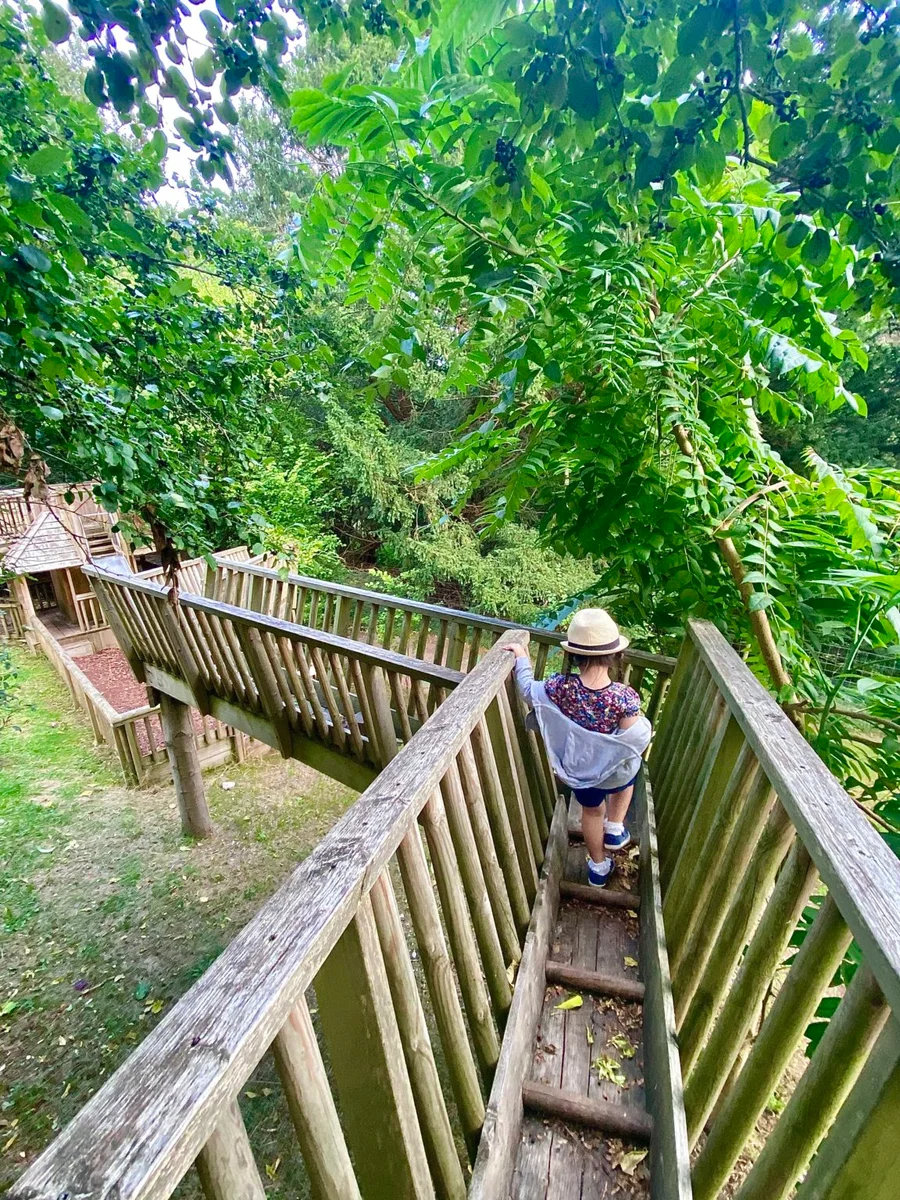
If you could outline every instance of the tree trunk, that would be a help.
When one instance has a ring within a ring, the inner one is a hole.
[[[160,693],[160,715],[184,834],[198,838],[213,836],[214,828],[208,809],[194,733],[190,707],[168,695]]]

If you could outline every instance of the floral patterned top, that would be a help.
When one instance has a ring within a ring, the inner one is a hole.
[[[601,689],[595,690],[588,688],[577,675],[554,674],[545,681],[546,696],[571,720],[590,731],[608,734],[613,733],[623,718],[635,716],[640,713],[640,697],[634,689],[620,682],[612,682]]]

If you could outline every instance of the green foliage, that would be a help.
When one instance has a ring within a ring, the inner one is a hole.
[[[19,688],[18,679],[18,672],[12,655],[8,647],[0,645],[0,729],[11,719],[11,710],[16,700]]]
[[[259,514],[264,544],[291,570],[324,578],[332,578],[341,571],[337,538],[323,530],[320,516],[321,496],[328,464],[326,458],[307,447],[298,447],[298,458],[290,470],[284,470],[270,462],[265,463],[247,482],[244,491],[246,500]]]
[[[523,623],[533,623],[544,609],[557,607],[568,597],[589,587],[596,579],[596,568],[590,561],[556,553],[542,544],[536,531],[513,523],[501,527],[490,538],[480,538],[469,523],[450,519],[418,538],[407,535],[388,539],[379,556],[380,563],[397,573],[372,572],[372,586],[420,599],[435,598],[477,611]]]

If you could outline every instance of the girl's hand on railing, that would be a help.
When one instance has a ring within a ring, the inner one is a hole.
[[[529,656],[527,648],[523,645],[518,643],[511,643],[502,648],[507,651],[512,652],[516,658],[524,657],[526,658]]]

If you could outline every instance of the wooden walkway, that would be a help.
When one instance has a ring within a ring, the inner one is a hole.
[[[636,844],[617,856],[617,874],[607,889],[585,899],[563,895],[549,948],[546,989],[524,1093],[526,1110],[511,1193],[522,1200],[607,1200],[613,1197],[646,1196],[647,1113],[645,1096],[642,1015],[643,986],[639,978],[639,941],[638,848]],[[587,885],[585,848],[579,838],[570,840],[563,880],[582,886]],[[553,1107],[570,1110],[569,1116],[553,1117]],[[619,1119],[622,1126],[617,1135],[608,1129]],[[563,1007],[580,999],[580,1006]]]
[[[280,750],[335,772],[353,770],[366,792],[14,1186],[10,1200],[166,1200],[193,1167],[208,1200],[267,1200],[258,1145],[244,1123],[238,1098],[263,1059],[271,1056],[289,1113],[313,1200],[619,1200],[718,1200],[794,1054],[853,941],[860,959],[815,1054],[736,1195],[739,1200],[896,1200],[900,1064],[900,863],[714,626],[692,621],[670,686],[671,661],[633,652],[627,665],[650,710],[661,712],[648,765],[652,784],[637,782],[632,829],[640,853],[619,855],[623,869],[607,891],[586,888],[584,850],[515,690],[508,644],[532,638],[539,668],[559,654],[559,634],[510,630],[505,623],[232,563],[205,581],[217,598],[183,595],[177,606],[154,584],[88,570],[136,674],[159,692],[177,789],[190,790],[190,707],[221,717]],[[784,971],[792,938],[803,942]]]

